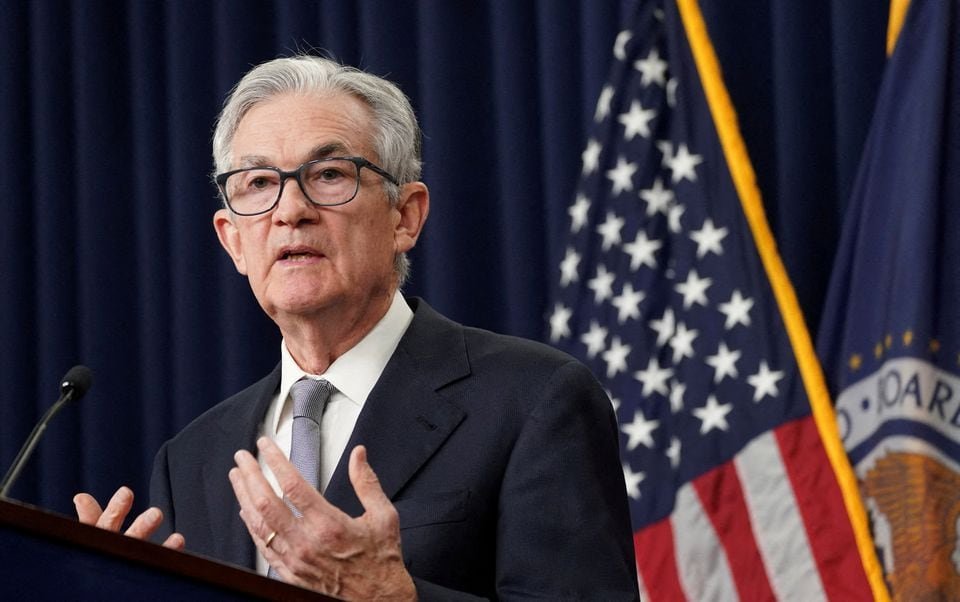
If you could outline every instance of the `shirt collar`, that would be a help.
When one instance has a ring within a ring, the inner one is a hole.
[[[285,341],[281,341],[281,380],[279,393],[272,416],[268,417],[267,421],[275,433],[284,408],[288,401],[289,391],[293,384],[304,377],[325,379],[337,388],[333,398],[344,398],[362,407],[400,341],[413,318],[413,313],[401,294],[397,291],[388,310],[381,320],[353,347],[334,361],[323,375],[308,374],[296,363],[286,346]]]

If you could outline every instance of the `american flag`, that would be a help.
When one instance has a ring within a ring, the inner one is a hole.
[[[551,342],[584,360],[606,386],[620,423],[622,465],[631,509],[642,594],[652,600],[869,599],[884,592],[854,483],[841,481],[852,476],[836,434],[828,400],[823,396],[820,422],[813,415],[810,390],[824,391],[821,375],[794,296],[768,230],[753,177],[695,0],[638,1],[628,13],[629,24],[616,38],[610,75],[596,106],[594,129],[582,154],[581,182],[569,212],[569,232],[548,315]]]

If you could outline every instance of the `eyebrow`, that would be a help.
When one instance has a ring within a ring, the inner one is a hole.
[[[267,158],[261,155],[245,155],[240,158],[237,168],[244,169],[242,168],[267,166],[270,164]]]
[[[332,142],[316,146],[308,152],[307,157],[304,161],[309,161],[326,158],[332,156],[347,154],[348,150],[342,142]],[[260,155],[245,155],[240,157],[239,168],[258,167],[265,167],[272,166],[271,162],[266,156]]]
[[[308,160],[315,160],[337,155],[343,155],[347,153],[347,148],[342,142],[331,142],[325,144],[319,145],[313,148],[308,155]]]

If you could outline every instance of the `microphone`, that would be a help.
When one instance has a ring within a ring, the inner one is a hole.
[[[72,400],[79,400],[89,389],[92,384],[92,371],[84,365],[77,365],[68,370],[61,380],[61,394],[57,401],[51,406],[36,425],[19,451],[10,468],[0,483],[0,499],[6,498],[9,490],[29,458],[51,419],[68,402]]]

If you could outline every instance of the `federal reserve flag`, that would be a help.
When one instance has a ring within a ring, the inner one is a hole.
[[[892,595],[901,600],[960,600],[960,373],[960,0],[913,0],[885,73],[868,140],[845,223],[818,343],[831,391],[835,393],[838,424],[869,513],[872,530]]]
[[[765,219],[754,178],[699,10],[694,0],[638,1],[628,13],[628,25],[617,37],[609,80],[596,106],[594,130],[582,155],[582,174],[578,193],[570,206],[568,239],[556,279],[548,319],[552,342],[584,360],[607,387],[620,424],[622,461],[634,528],[639,577],[645,600],[866,600],[885,595],[853,475],[842,448],[820,368]]]

